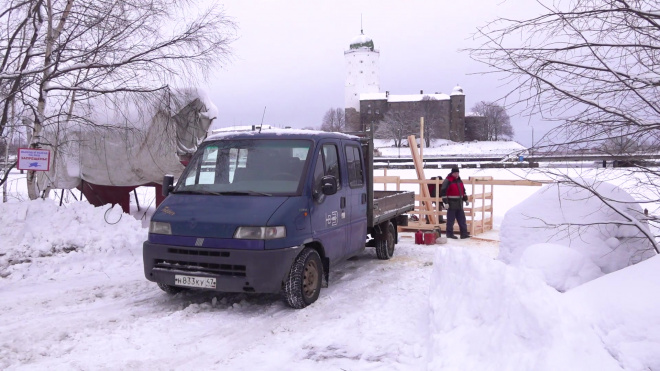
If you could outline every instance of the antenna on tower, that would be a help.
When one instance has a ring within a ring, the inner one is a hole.
[[[362,17],[362,13],[361,15],[361,34],[363,35],[364,34],[363,31],[363,26]]]
[[[266,106],[265,105],[262,117],[261,123],[259,127],[259,132],[260,134],[263,126],[263,122],[265,115],[266,110]]]

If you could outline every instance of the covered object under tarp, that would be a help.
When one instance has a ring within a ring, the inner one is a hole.
[[[160,201],[160,184],[164,175],[171,174],[178,177],[184,169],[184,165],[206,136],[217,111],[204,92],[197,89],[165,90],[158,97],[121,106],[104,98],[100,98],[76,107],[78,115],[84,115],[86,121],[65,125],[49,125],[44,136],[42,147],[52,151],[50,171],[39,173],[37,185],[40,191],[55,189],[81,189],[90,203],[95,205],[118,204],[128,213],[130,192],[138,186],[149,185],[157,186],[157,202]]]

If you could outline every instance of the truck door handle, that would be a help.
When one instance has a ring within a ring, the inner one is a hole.
[[[340,208],[345,208],[346,204],[346,199],[345,197],[341,197],[340,200]]]
[[[361,202],[362,204],[366,204],[367,202],[367,195],[368,194],[365,193],[361,194]]]

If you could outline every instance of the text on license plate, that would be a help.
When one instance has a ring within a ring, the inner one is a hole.
[[[181,275],[175,275],[175,285],[180,286],[194,287],[203,288],[211,288],[216,289],[216,278],[208,277],[200,277]]]

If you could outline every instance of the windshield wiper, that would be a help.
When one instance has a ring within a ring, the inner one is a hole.
[[[219,192],[216,194],[225,195],[251,195],[268,196],[272,196],[271,194],[254,191],[231,191]]]
[[[205,191],[197,190],[199,191],[187,190],[180,190],[178,191],[173,191],[170,193],[181,194],[191,194],[210,195],[219,195],[222,193],[216,192]]]

